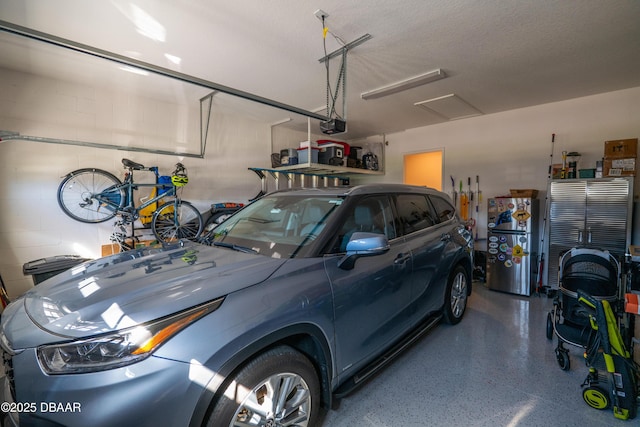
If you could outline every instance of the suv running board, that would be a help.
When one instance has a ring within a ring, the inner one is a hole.
[[[345,396],[351,392],[382,368],[389,363],[405,350],[429,331],[443,318],[442,314],[438,314],[433,317],[429,317],[425,322],[402,339],[379,357],[359,371],[354,376],[338,387],[334,393],[335,398],[340,398]]]

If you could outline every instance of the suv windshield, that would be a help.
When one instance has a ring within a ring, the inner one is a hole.
[[[329,220],[335,213],[344,200],[342,197],[334,197],[289,195],[285,193],[266,196],[254,202],[223,222],[213,230],[212,245],[223,246],[238,250],[257,253],[276,258],[287,258],[304,257],[308,252],[309,247],[322,231]]]

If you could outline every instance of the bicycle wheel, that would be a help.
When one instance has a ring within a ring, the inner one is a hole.
[[[160,206],[154,214],[151,227],[154,234],[158,241],[165,242],[175,241],[181,239],[195,239],[201,234],[203,227],[203,220],[199,211],[192,205],[188,202],[179,200],[174,200]]]
[[[122,187],[122,182],[114,175],[104,170],[92,168],[86,168],[71,172],[62,181],[57,192],[57,200],[63,212],[73,219],[85,223],[98,223],[106,221],[114,217],[119,209],[126,204],[126,194]]]
[[[220,223],[233,214],[237,209],[232,210],[216,212],[209,217],[203,227],[203,232],[208,232],[214,229]]]

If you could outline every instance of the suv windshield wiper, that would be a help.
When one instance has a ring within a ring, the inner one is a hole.
[[[277,222],[280,220],[275,220],[267,219],[256,217],[247,217],[245,218],[240,218],[240,220],[244,220],[248,221],[255,222],[262,224],[264,224]]]
[[[255,250],[250,248],[233,244],[222,242],[212,242],[213,246],[223,247],[235,250],[236,251],[247,253],[258,253]]]

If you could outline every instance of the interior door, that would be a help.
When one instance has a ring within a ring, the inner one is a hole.
[[[443,150],[435,150],[426,152],[410,154],[404,155],[404,166],[403,170],[404,174],[403,183],[413,185],[426,186],[441,190],[443,189]]]

